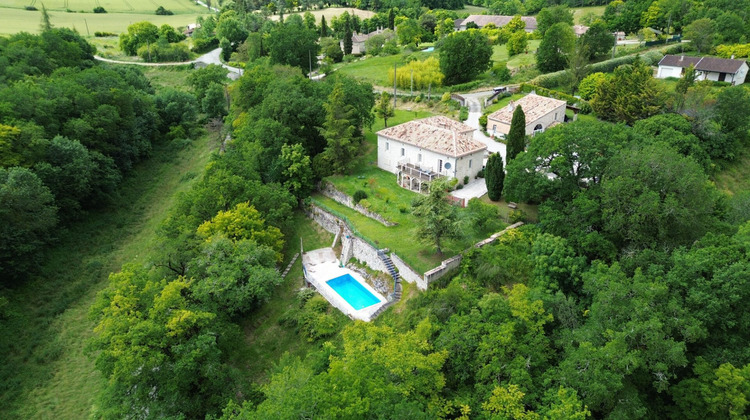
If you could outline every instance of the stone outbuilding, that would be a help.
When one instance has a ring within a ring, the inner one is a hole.
[[[487,123],[487,132],[493,137],[497,136],[504,137],[509,133],[513,113],[516,107],[520,105],[524,112],[526,120],[526,126],[525,131],[526,135],[533,135],[543,131],[550,127],[561,123],[565,121],[566,101],[546,97],[538,95],[533,92],[516,101],[512,101],[506,106],[488,116]]]

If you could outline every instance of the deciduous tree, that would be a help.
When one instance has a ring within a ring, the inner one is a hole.
[[[380,95],[376,104],[375,112],[378,118],[383,118],[385,127],[388,127],[387,123],[387,119],[394,116],[395,112],[393,108],[390,94],[384,91]]]
[[[566,67],[568,60],[568,56],[572,54],[575,46],[576,38],[572,28],[569,24],[562,22],[553,25],[546,31],[537,51],[536,58],[537,68],[543,72],[552,72],[562,70]]]
[[[466,82],[472,80],[479,74],[489,69],[492,52],[489,42],[486,36],[479,31],[468,30],[451,34],[445,37],[442,45],[439,50],[440,56],[439,57],[441,71],[445,76],[445,83],[449,85]]]
[[[446,200],[448,186],[446,181],[439,179],[432,182],[430,186],[430,191],[428,195],[419,197],[416,201],[412,212],[418,219],[418,226],[417,231],[420,239],[435,246],[438,255],[442,255],[442,250],[441,246],[444,240],[457,238],[461,236],[461,232],[456,208]]]

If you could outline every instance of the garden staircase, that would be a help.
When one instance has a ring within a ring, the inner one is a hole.
[[[394,302],[400,300],[402,292],[402,289],[400,280],[400,276],[393,263],[390,257],[386,254],[386,250],[380,249],[378,252],[378,256],[384,264],[389,273],[394,281],[394,290],[392,296],[393,297],[392,301]]]

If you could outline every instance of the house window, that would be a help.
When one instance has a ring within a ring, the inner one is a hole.
[[[492,129],[493,132],[497,131],[496,130],[496,126],[497,125],[493,124]]]
[[[386,142],[386,151],[390,150],[389,149],[389,142]]]
[[[422,162],[422,157],[421,153],[419,154],[418,155],[418,162]]]
[[[472,160],[469,160],[469,162],[468,167],[471,168],[472,166]]]
[[[537,134],[543,132],[543,126],[541,124],[537,124],[534,128],[534,134]]]
[[[401,155],[402,157],[405,156],[405,149],[403,148],[401,148]]]
[[[554,115],[554,119],[556,122],[557,118],[557,113],[555,113]]]

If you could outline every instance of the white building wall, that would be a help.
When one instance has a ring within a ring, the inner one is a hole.
[[[564,122],[566,106],[567,105],[563,104],[557,108],[534,121],[528,122],[525,131],[527,135],[532,135],[537,124],[542,124],[542,130],[546,130],[549,126],[551,124],[556,121],[560,122]],[[509,133],[510,125],[493,119],[488,118],[487,126],[487,130],[490,135],[505,137]]]
[[[409,144],[378,136],[378,167],[397,175],[398,171],[397,166],[399,162],[407,162],[435,172],[448,177],[456,177],[462,180],[464,176],[468,176],[472,179],[482,168],[482,162],[485,151],[481,150],[470,155],[458,158],[438,153]],[[450,169],[446,169],[445,163],[450,163]],[[471,160],[471,168],[468,167]]]
[[[657,77],[663,79],[669,77],[681,77],[682,71],[682,67],[664,66],[659,66],[658,70]]]
[[[736,74],[734,78],[734,85],[738,85],[744,83],[750,67],[749,67],[747,63],[743,63],[742,65]]]

